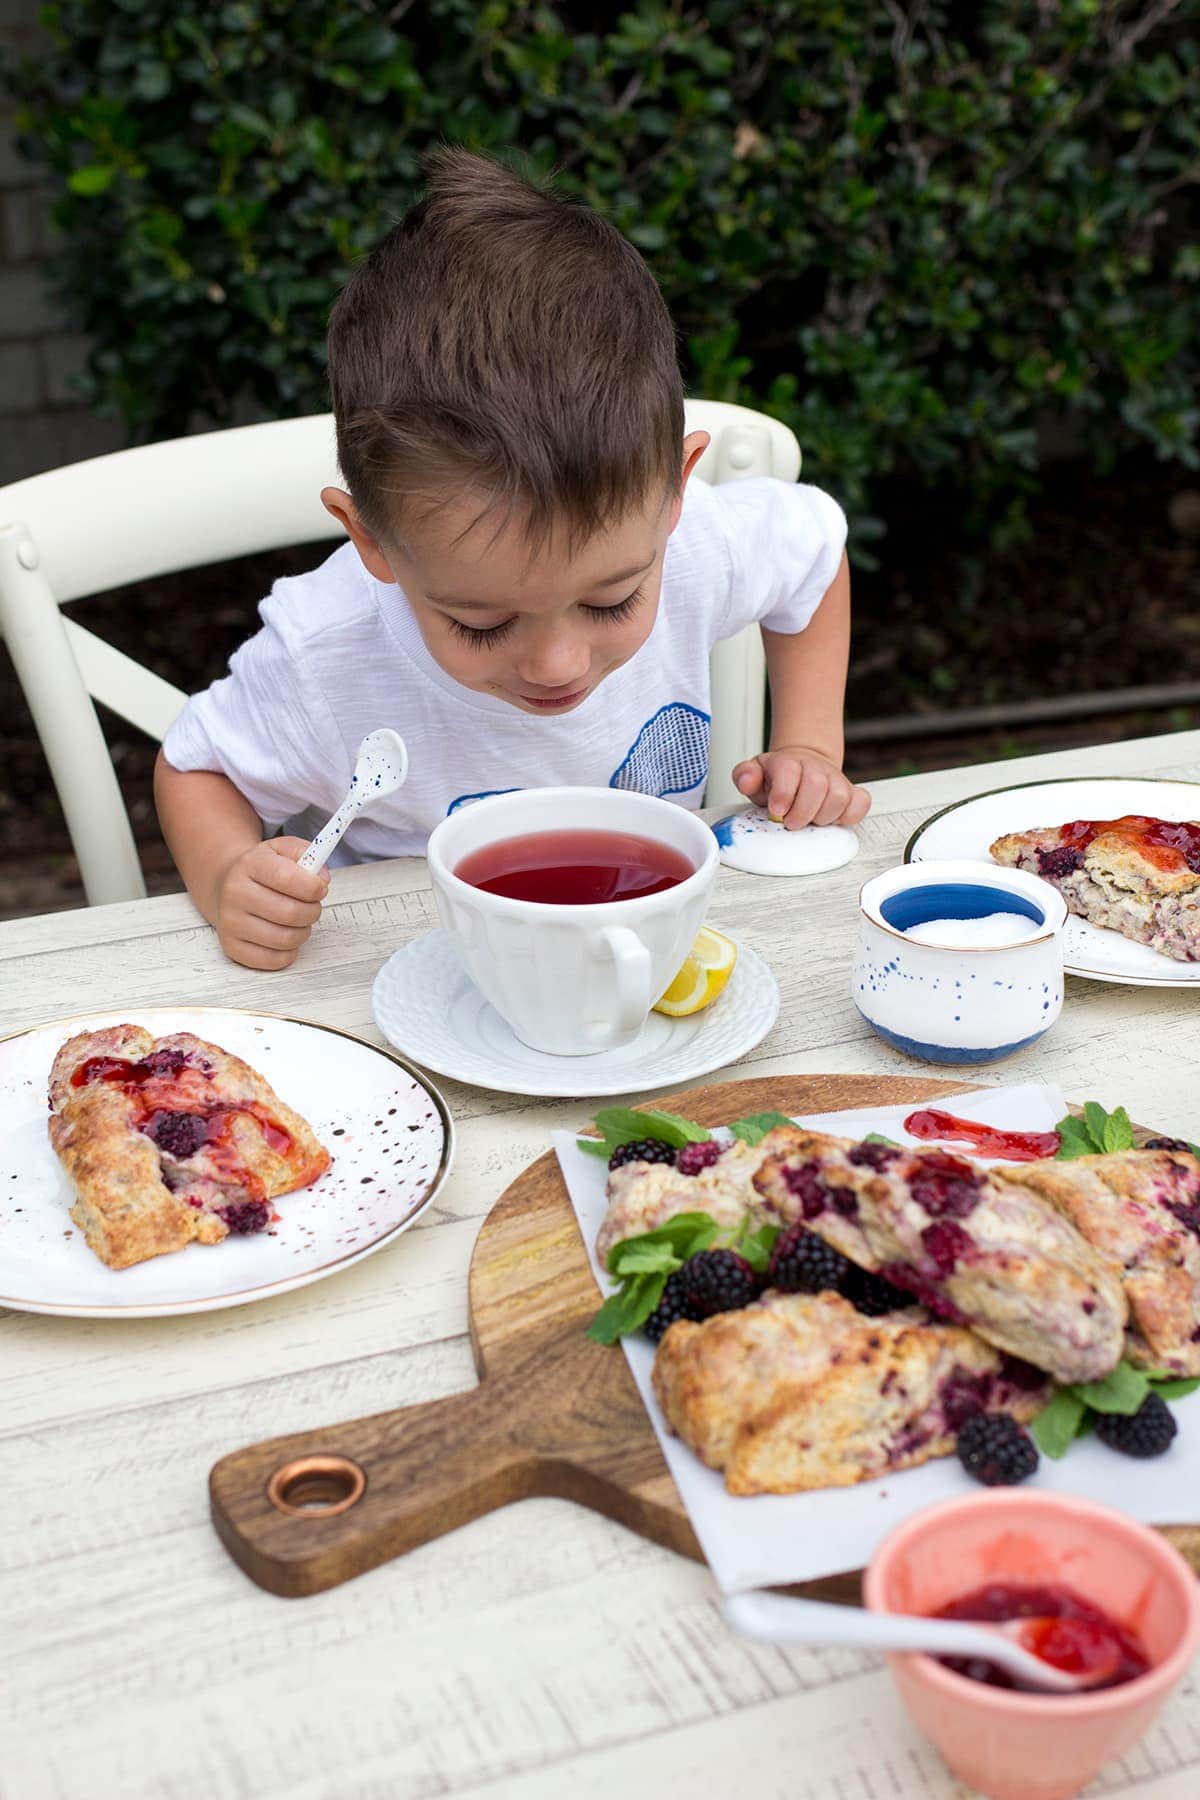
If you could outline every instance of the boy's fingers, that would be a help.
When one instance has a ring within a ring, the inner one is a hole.
[[[260,887],[247,896],[246,910],[249,915],[285,927],[308,930],[320,919],[323,909],[320,901],[311,902],[294,899],[276,890]]]
[[[733,771],[734,786],[747,797],[759,791],[763,784],[763,771],[760,763],[755,759],[738,764]]]
[[[320,904],[328,890],[328,877],[323,873],[300,869],[294,861],[277,852],[255,857],[251,870],[253,877],[258,883],[272,891],[309,904]]]
[[[273,919],[253,914],[248,914],[238,921],[237,930],[243,940],[257,943],[261,947],[272,950],[290,950],[294,953],[311,935],[311,927],[296,928],[278,923]]]
[[[863,819],[871,808],[871,796],[862,788],[852,786],[850,799],[842,816],[842,822],[847,825],[854,825]]]
[[[296,950],[280,951],[269,949],[239,937],[222,939],[222,947],[230,958],[243,966],[263,970],[280,970],[289,966],[295,960]]]
[[[792,803],[786,814],[785,822],[792,830],[812,823],[828,795],[830,781],[829,772],[817,764],[806,764],[802,770]]]

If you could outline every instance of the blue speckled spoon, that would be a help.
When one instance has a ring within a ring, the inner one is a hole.
[[[408,771],[408,754],[403,740],[395,730],[380,727],[362,740],[350,787],[344,800],[301,857],[299,867],[316,872],[322,868],[354,819],[376,802],[393,793],[403,785]]]

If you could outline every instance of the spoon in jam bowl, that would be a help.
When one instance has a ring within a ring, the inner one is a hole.
[[[361,742],[349,790],[338,808],[299,859],[299,867],[314,872],[322,869],[351,823],[373,804],[399,789],[407,778],[408,758],[405,742],[396,731],[381,727],[367,735]]]
[[[727,1622],[739,1633],[769,1642],[819,1647],[848,1646],[874,1651],[915,1652],[997,1666],[1023,1687],[1057,1695],[1084,1693],[1110,1680],[1117,1671],[1122,1655],[1116,1645],[1088,1643],[1094,1664],[1078,1674],[1055,1666],[1033,1652],[1053,1629],[1057,1634],[1077,1622],[1060,1618],[1027,1617],[986,1624],[864,1610],[856,1607],[804,1601],[771,1592],[751,1591],[725,1598]]]

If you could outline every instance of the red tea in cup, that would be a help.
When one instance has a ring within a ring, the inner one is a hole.
[[[629,833],[595,830],[562,830],[534,833],[502,840],[468,854],[453,870],[458,879],[490,893],[519,900],[558,905],[584,905],[640,898],[674,887],[695,874],[695,867],[680,851],[658,842]]]

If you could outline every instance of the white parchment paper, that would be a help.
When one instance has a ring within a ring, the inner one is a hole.
[[[977,1490],[954,1456],[856,1486],[787,1496],[732,1497],[721,1478],[667,1431],[651,1387],[654,1347],[638,1334],[622,1340],[622,1347],[713,1574],[724,1592],[805,1580],[862,1567],[881,1538],[903,1519],[941,1499]],[[1077,1441],[1059,1463],[1044,1458],[1028,1485],[1085,1496],[1117,1507],[1152,1525],[1192,1523],[1200,1516],[1200,1390],[1174,1405],[1181,1429],[1169,1452],[1147,1463],[1125,1458],[1090,1437]],[[1033,1084],[971,1092],[945,1104],[950,1110],[1009,1130],[1051,1131],[1068,1108],[1057,1088]],[[579,1150],[571,1133],[555,1132],[555,1148],[600,1289],[607,1294],[614,1285],[596,1262],[593,1246],[606,1209],[604,1161]],[[914,1143],[902,1127],[913,1106],[907,1105],[803,1117],[798,1123],[857,1138],[875,1130],[901,1142]]]

